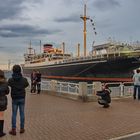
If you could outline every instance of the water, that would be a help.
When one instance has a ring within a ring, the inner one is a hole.
[[[9,79],[11,77],[12,73],[12,71],[4,71],[4,72],[6,79]]]

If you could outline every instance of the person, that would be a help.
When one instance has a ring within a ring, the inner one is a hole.
[[[134,87],[133,98],[135,101],[137,93],[138,91],[138,100],[140,100],[140,71],[138,68],[134,74],[132,80],[133,78]]]
[[[7,134],[3,132],[4,124],[4,112],[7,108],[7,104],[8,104],[7,100],[7,96],[5,96],[9,94],[9,88],[5,78],[4,73],[1,69],[0,71],[0,137],[2,137],[6,135]]]
[[[98,97],[98,102],[101,106],[102,104],[104,108],[107,108],[111,105],[109,105],[111,102],[111,98],[110,93],[111,95],[111,90],[109,88],[107,84],[104,84],[101,91],[97,91],[96,95],[101,97],[99,99]]]
[[[9,134],[14,135],[16,135],[16,121],[17,111],[19,107],[20,119],[20,133],[24,133],[25,131],[24,127],[25,119],[24,111],[25,105],[25,97],[26,93],[25,88],[28,87],[29,84],[26,78],[23,77],[21,73],[21,69],[20,65],[14,65],[12,71],[13,69],[13,73],[11,78],[9,78],[8,83],[8,84],[11,88],[11,92],[12,104],[12,128],[9,132]]]
[[[37,77],[36,76],[36,71],[34,69],[33,72],[31,74],[31,93],[35,93],[36,91],[36,83],[37,85],[36,81]]]
[[[36,75],[36,79],[37,89],[37,94],[40,94],[41,90],[41,75],[40,71],[37,71]]]

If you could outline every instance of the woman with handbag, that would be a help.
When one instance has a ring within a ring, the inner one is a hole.
[[[4,73],[1,69],[0,72],[0,137],[5,136],[3,135],[7,135],[3,132],[4,124],[4,112],[7,108],[7,102],[8,104],[7,97],[6,95],[9,94],[9,88],[5,78]]]

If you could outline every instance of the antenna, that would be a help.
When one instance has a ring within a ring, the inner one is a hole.
[[[41,39],[40,41],[40,54],[41,52],[42,48],[41,45],[42,47],[41,43]]]

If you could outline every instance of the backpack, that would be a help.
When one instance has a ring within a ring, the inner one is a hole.
[[[7,96],[0,96],[0,111],[3,111],[7,109],[7,107],[8,101]]]

